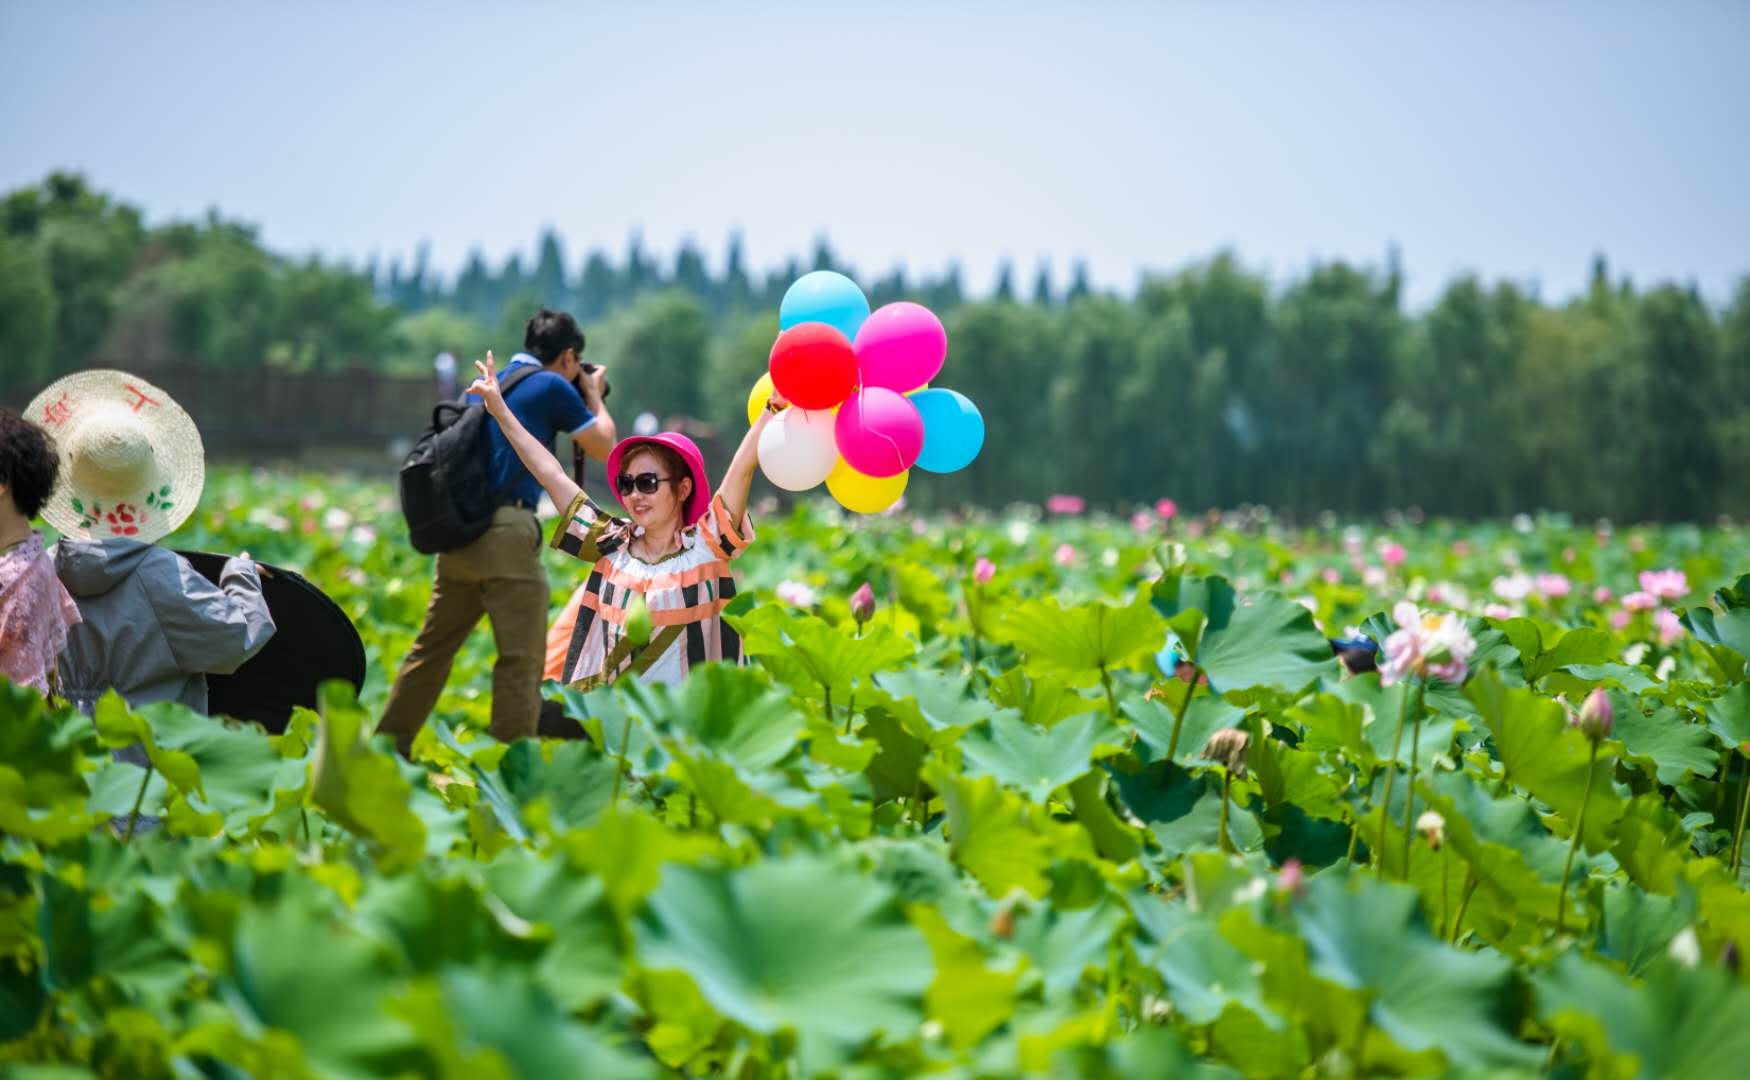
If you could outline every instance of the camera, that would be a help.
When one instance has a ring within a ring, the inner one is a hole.
[[[584,374],[592,374],[598,369],[598,365],[592,363],[582,362],[581,367]],[[604,380],[601,391],[601,396],[604,401],[609,395],[611,391],[611,385]],[[581,394],[582,386],[580,381],[576,384]]]

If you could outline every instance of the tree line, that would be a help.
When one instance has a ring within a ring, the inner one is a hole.
[[[1060,287],[1042,266],[1023,290],[1006,266],[990,295],[970,298],[957,269],[914,281],[898,270],[863,282],[874,304],[913,298],[939,312],[948,328],[951,354],[941,382],[970,395],[987,417],[987,449],[972,469],[916,486],[913,505],[1000,504],[1065,492],[1114,509],[1170,497],[1186,508],[1259,503],[1299,513],[1363,513],[1414,505],[1431,514],[1493,518],[1539,507],[1622,519],[1695,520],[1750,513],[1750,276],[1718,310],[1688,284],[1635,285],[1597,258],[1588,290],[1555,304],[1514,283],[1456,277],[1424,312],[1406,310],[1398,268],[1324,262],[1297,279],[1275,284],[1225,252],[1175,272],[1146,274],[1127,297],[1093,290],[1079,264]],[[63,372],[101,363],[144,370],[171,363],[430,372],[433,355],[515,351],[526,315],[539,303],[571,310],[587,325],[590,359],[613,365],[617,414],[686,415],[737,433],[748,388],[764,368],[784,288],[809,269],[852,271],[822,240],[810,257],[756,274],[733,236],[718,269],[691,243],[661,263],[634,238],[622,256],[596,251],[569,265],[557,234],[542,235],[532,266],[513,255],[495,268],[477,253],[451,280],[432,273],[425,259],[358,266],[267,252],[252,227],[219,217],[147,227],[139,210],[92,188],[79,176],[57,173],[0,201],[0,391],[7,401]]]

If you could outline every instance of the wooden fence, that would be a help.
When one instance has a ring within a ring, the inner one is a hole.
[[[392,376],[370,371],[296,374],[265,367],[247,370],[215,370],[192,365],[176,365],[132,371],[165,390],[192,415],[209,450],[237,456],[297,454],[307,449],[378,451],[399,440],[410,440],[428,423],[439,392],[434,378],[422,376]],[[9,385],[0,372],[0,404],[22,410],[43,387]]]

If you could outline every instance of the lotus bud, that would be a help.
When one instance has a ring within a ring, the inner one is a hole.
[[[1249,737],[1246,731],[1230,728],[1218,731],[1211,736],[1202,749],[1201,757],[1221,763],[1236,778],[1246,776],[1246,763]]]
[[[1609,737],[1613,728],[1613,709],[1608,697],[1601,688],[1596,688],[1588,695],[1581,708],[1575,724],[1586,737],[1595,743],[1600,742]]]
[[[1415,825],[1416,830],[1428,843],[1432,849],[1438,850],[1443,846],[1445,837],[1444,832],[1445,822],[1443,816],[1434,810],[1427,810],[1418,816]]]
[[[635,593],[628,608],[624,632],[625,637],[635,648],[640,648],[648,644],[653,635],[653,620],[644,593]]]
[[[850,611],[853,618],[859,626],[865,624],[873,617],[876,606],[875,597],[870,583],[864,582],[852,596],[850,602]]]

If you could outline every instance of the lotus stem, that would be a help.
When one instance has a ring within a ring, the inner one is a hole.
[[[1415,705],[1410,714],[1413,723],[1411,760],[1406,792],[1406,806],[1404,814],[1403,879],[1408,882],[1414,829],[1415,784],[1417,776],[1419,759],[1419,737],[1422,724],[1423,683],[1417,682]]]
[[[617,806],[618,797],[629,754],[629,744],[631,721],[631,715],[628,711],[625,715],[622,731],[622,742],[618,758],[612,791],[611,803]]]
[[[1454,916],[1449,940],[1454,944],[1457,943],[1462,925],[1462,921],[1471,898],[1479,882],[1475,876],[1472,868],[1467,865],[1465,882],[1465,886],[1461,891],[1461,900],[1457,911]]]
[[[1449,845],[1443,843],[1440,848],[1441,854],[1440,863],[1441,885],[1441,916],[1440,923],[1443,939],[1449,911],[1448,852]]]
[[[1222,803],[1220,808],[1219,829],[1218,839],[1220,847],[1223,852],[1229,852],[1233,850],[1228,832],[1229,802],[1231,786],[1231,771],[1224,765],[1223,774]]]
[[[1598,742],[1591,741],[1587,778],[1580,809],[1566,859],[1558,896],[1556,930],[1558,934],[1563,931],[1565,912],[1565,900],[1573,861],[1581,840],[1592,788],[1596,772],[1595,766],[1598,748]]]
[[[1400,703],[1400,713],[1394,734],[1390,758],[1386,766],[1386,779],[1381,801],[1380,810],[1379,846],[1375,856],[1375,872],[1383,876],[1383,857],[1387,836],[1386,831],[1389,818],[1389,800],[1395,777],[1397,758],[1401,744],[1401,738],[1406,721],[1409,693],[1407,687]]]
[[[1174,713],[1174,725],[1170,738],[1166,758],[1169,764],[1173,762],[1182,729],[1185,714],[1188,710],[1189,701],[1196,691],[1197,685],[1197,673],[1194,667],[1192,680],[1188,685],[1187,692]]]
[[[1750,810],[1750,770],[1746,770],[1743,786],[1743,791],[1735,831],[1730,863],[1734,878],[1741,864],[1741,854],[1746,825],[1746,817]]]
[[[145,772],[129,815],[127,826],[123,840],[124,845],[129,843],[134,834],[141,806],[154,770],[154,766],[149,759]]]
[[[1365,815],[1365,808],[1371,800],[1371,791],[1377,776],[1376,772],[1369,775],[1366,787],[1362,795],[1362,809],[1356,814],[1354,823],[1350,827],[1350,833],[1345,856],[1345,862],[1353,866],[1358,839],[1362,826],[1362,819]]]

